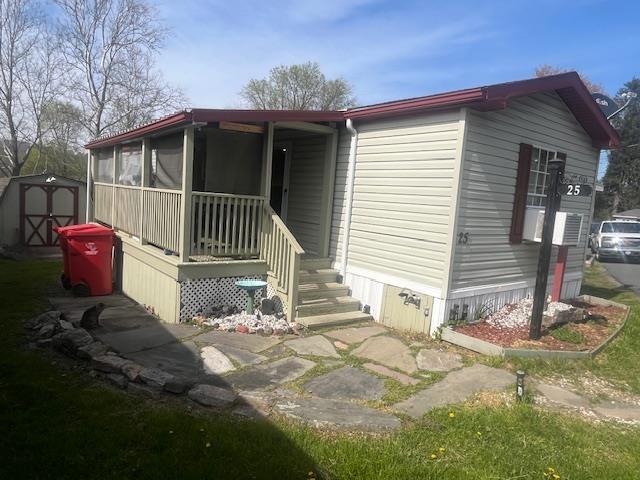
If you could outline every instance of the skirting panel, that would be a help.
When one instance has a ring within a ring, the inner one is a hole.
[[[259,276],[239,276],[234,277],[209,278],[188,280],[180,282],[180,321],[185,321],[189,320],[198,314],[205,312],[210,307],[216,305],[229,305],[244,308],[247,300],[247,293],[235,285],[237,281],[246,279],[259,280],[264,280]],[[269,291],[265,292],[263,288],[255,293],[256,306],[258,306],[258,302],[265,294],[269,295]]]

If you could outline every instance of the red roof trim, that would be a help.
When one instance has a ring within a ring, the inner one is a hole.
[[[333,122],[344,121],[344,111],[302,111],[280,110],[235,110],[213,109],[194,109],[189,111],[183,111],[128,131],[101,138],[88,143],[85,148],[93,149],[112,145],[137,138],[166,129],[192,123],[206,123],[223,121],[248,122],[288,121]]]
[[[85,148],[96,148],[112,145],[144,136],[162,130],[192,123],[208,123],[221,121],[252,122],[283,121],[331,122],[339,122],[349,118],[355,120],[368,120],[412,114],[421,112],[466,107],[486,111],[506,108],[511,98],[552,90],[556,91],[591,138],[594,146],[600,148],[617,148],[620,144],[619,136],[591,97],[589,92],[575,72],[569,72],[564,74],[505,83],[377,104],[343,111],[242,110],[198,109],[183,111],[129,131],[98,139],[87,144]]]
[[[409,99],[356,108],[345,112],[345,118],[368,120],[450,108],[468,107],[480,110],[494,110],[506,108],[510,99],[539,92],[555,90],[591,138],[594,146],[600,148],[617,148],[620,143],[619,136],[591,97],[590,93],[574,71],[563,74],[524,80]]]

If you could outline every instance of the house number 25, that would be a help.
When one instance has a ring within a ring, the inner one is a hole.
[[[461,232],[459,233],[458,234],[457,243],[460,244],[465,245],[468,243],[469,239],[469,233],[467,232]]]

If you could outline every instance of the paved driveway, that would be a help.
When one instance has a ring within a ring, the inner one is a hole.
[[[640,294],[640,262],[633,263],[615,262],[602,263],[612,277],[613,276],[616,280],[624,285],[629,287],[639,294]]]

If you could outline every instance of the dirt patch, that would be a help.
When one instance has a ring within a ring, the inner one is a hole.
[[[513,348],[570,351],[580,351],[591,350],[604,342],[623,321],[626,313],[625,309],[615,306],[592,305],[581,301],[571,301],[572,306],[586,309],[595,320],[590,320],[585,323],[574,323],[568,324],[562,328],[570,329],[581,337],[580,343],[561,340],[551,335],[553,331],[547,328],[543,328],[542,337],[536,341],[529,340],[529,325],[505,326],[492,324],[489,318],[477,323],[455,327],[455,331],[504,347]]]

